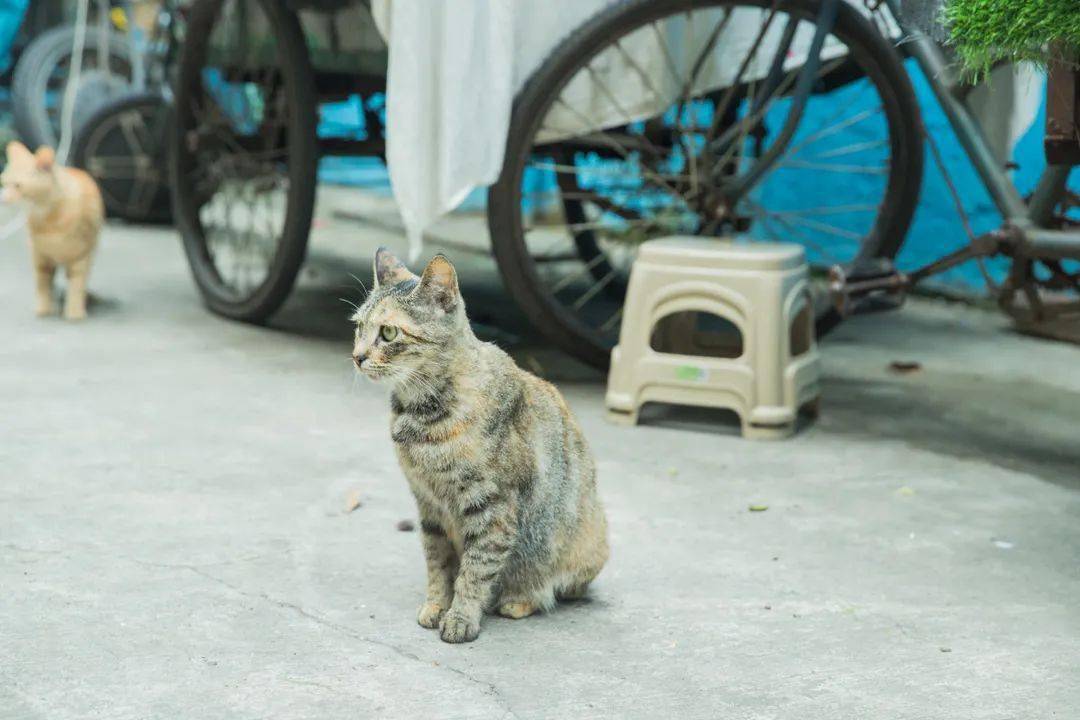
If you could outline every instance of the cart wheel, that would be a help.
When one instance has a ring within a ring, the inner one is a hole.
[[[173,209],[193,275],[209,309],[226,317],[251,322],[263,322],[281,306],[291,289],[305,256],[314,205],[317,167],[315,82],[299,21],[282,0],[195,0],[190,8],[177,81],[170,167]]]
[[[73,27],[58,27],[43,33],[27,46],[14,71],[11,88],[13,122],[18,135],[31,149],[45,144],[57,148],[61,127],[62,109],[72,56],[75,31]],[[97,29],[91,27],[86,33],[79,83],[74,98],[74,128],[77,133],[91,113],[110,101],[131,91],[132,69],[134,51],[128,37],[110,32],[105,39]]]
[[[168,188],[166,184],[167,134],[170,106],[159,93],[137,93],[102,107],[88,119],[79,133],[72,149],[73,164],[87,171],[97,182],[101,190],[107,214],[133,222],[172,223],[172,216]]]
[[[506,289],[534,324],[563,350],[594,366],[605,368],[618,335],[630,267],[642,242],[667,235],[740,236],[753,240],[797,242],[806,248],[819,336],[839,319],[827,301],[825,268],[897,255],[919,195],[923,157],[918,104],[897,52],[863,15],[842,2],[805,109],[791,134],[783,130],[801,69],[795,49],[808,47],[821,4],[815,0],[628,0],[610,5],[559,44],[531,76],[515,99],[500,178],[488,191],[488,219],[493,249]]]

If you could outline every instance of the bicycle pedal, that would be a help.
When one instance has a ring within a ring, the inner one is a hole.
[[[904,303],[909,282],[906,275],[897,271],[889,260],[876,259],[870,262],[859,264],[850,269],[839,265],[832,267],[829,274],[829,289],[832,303],[840,315],[845,317],[853,315],[887,311],[897,309]]]

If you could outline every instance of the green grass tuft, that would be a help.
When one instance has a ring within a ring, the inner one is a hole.
[[[947,0],[944,7],[943,18],[950,35],[950,42],[956,49],[967,70],[980,75],[988,71],[992,64],[999,60],[1032,61],[1042,65],[1053,59],[1066,59],[1075,62],[1080,51],[1080,0]],[[1051,43],[1055,46],[1054,53],[1064,53],[1058,58],[1051,55]]]

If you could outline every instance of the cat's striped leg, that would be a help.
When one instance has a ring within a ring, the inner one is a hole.
[[[463,549],[460,568],[454,587],[454,602],[440,624],[441,637],[444,641],[454,643],[471,641],[478,636],[482,614],[491,598],[495,584],[504,569],[517,537],[516,506],[499,493],[497,486],[491,485],[488,489],[464,495],[462,527]]]
[[[458,563],[455,551],[441,524],[431,516],[425,517],[424,509],[421,509],[421,521],[422,541],[427,567],[427,585],[425,601],[418,612],[417,623],[426,628],[433,629],[439,626],[440,621],[453,600],[453,586]]]

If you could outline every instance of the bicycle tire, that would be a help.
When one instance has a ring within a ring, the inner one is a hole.
[[[50,120],[47,110],[47,97],[49,80],[62,60],[71,56],[75,31],[74,27],[58,27],[43,33],[32,41],[21,55],[13,73],[11,88],[13,123],[17,134],[30,149],[45,145],[56,148],[59,140],[57,129]],[[126,37],[112,32],[109,39],[110,65],[114,59],[126,64],[128,75],[125,79],[129,82],[134,50]],[[85,37],[84,56],[97,52],[100,36],[95,28],[88,28]],[[77,134],[81,126],[90,113],[80,113],[77,107],[73,132]]]
[[[107,215],[136,223],[172,224],[171,202],[167,185],[167,141],[169,105],[160,93],[143,92],[133,94],[101,107],[85,121],[72,146],[71,164],[86,171],[95,179],[102,193]],[[115,176],[94,160],[97,150],[107,146],[109,159],[125,156],[132,157],[131,165],[139,171],[135,177]],[[129,113],[135,113],[148,122],[144,126],[148,132],[146,138],[135,138],[134,133],[116,132],[118,118]],[[148,141],[149,147],[131,147],[131,142]]]
[[[539,330],[565,352],[595,367],[606,368],[611,347],[544,290],[523,237],[521,211],[521,179],[536,130],[559,92],[584,63],[622,35],[649,22],[702,7],[745,6],[767,7],[765,0],[627,0],[600,12],[561,42],[531,76],[515,98],[503,164],[498,180],[488,190],[488,221],[495,257],[507,291]],[[860,249],[860,257],[894,258],[901,247],[919,197],[923,169],[922,124],[918,103],[898,52],[857,9],[841,2],[833,33],[859,54],[882,100],[890,132],[891,167],[886,198],[866,242],[874,246]],[[817,0],[780,0],[777,9],[811,18],[817,17]],[[841,318],[830,308],[818,311],[816,321],[819,337],[829,331]]]
[[[170,181],[174,214],[193,277],[208,309],[224,317],[251,323],[264,323],[287,299],[305,258],[314,209],[318,158],[316,127],[317,98],[313,71],[298,17],[280,0],[256,0],[271,25],[272,35],[279,44],[279,68],[284,82],[287,110],[287,159],[289,184],[283,228],[265,279],[248,296],[238,297],[226,288],[212,259],[199,215],[195,189],[188,171],[192,155],[184,145],[191,118],[185,110],[192,107],[192,91],[199,81],[213,26],[224,0],[196,0],[189,9],[185,42],[180,54],[170,147]]]

